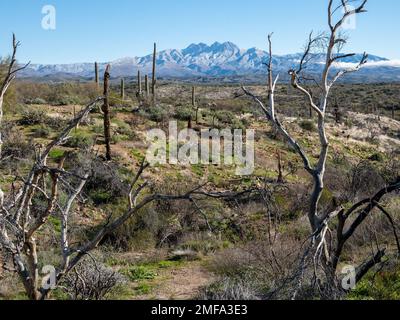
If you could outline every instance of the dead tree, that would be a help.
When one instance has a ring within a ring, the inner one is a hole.
[[[17,66],[17,61],[16,57],[18,48],[20,46],[20,42],[17,41],[14,33],[12,43],[13,51],[11,57],[4,79],[0,86],[0,130],[1,128],[3,119],[3,106],[5,95],[8,89],[12,83],[15,79],[18,72],[28,67],[29,63],[21,67]],[[4,194],[0,186],[0,210],[3,205],[4,198]],[[2,149],[3,143],[1,130],[0,131],[0,161],[1,159]]]
[[[109,89],[110,69],[110,65],[107,65],[104,75],[104,93],[103,91],[104,97],[104,102],[102,108],[103,115],[104,129],[104,135],[106,150],[106,158],[108,162],[112,159],[111,152],[111,122],[110,118],[109,99]]]
[[[273,78],[272,57],[272,48],[271,33],[268,37],[269,47],[268,78],[268,94],[269,100],[267,105],[258,97],[249,91],[246,87],[242,87],[244,94],[252,98],[262,109],[266,117],[294,150],[302,160],[305,169],[313,180],[313,188],[309,204],[308,217],[312,232],[311,243],[313,250],[310,250],[318,261],[322,261],[331,286],[336,277],[336,269],[345,244],[364,221],[367,216],[371,214],[374,209],[380,209],[379,202],[385,195],[400,189],[399,180],[384,188],[376,195],[370,199],[365,199],[346,212],[342,207],[330,213],[320,212],[319,204],[324,188],[324,179],[329,148],[329,143],[325,126],[326,115],[329,95],[332,87],[341,77],[349,73],[357,71],[368,61],[366,53],[355,67],[338,71],[332,75],[332,67],[334,63],[344,58],[353,56],[356,54],[342,54],[341,50],[346,40],[340,36],[339,30],[343,24],[349,17],[366,12],[365,7],[367,0],[363,0],[356,8],[350,7],[350,0],[341,0],[336,8],[333,0],[329,0],[328,9],[328,19],[329,31],[327,35],[319,35],[315,38],[311,32],[298,68],[289,71],[291,86],[305,96],[309,106],[318,116],[318,133],[320,145],[319,155],[316,165],[312,165],[305,150],[285,128],[276,115],[274,94],[279,75]],[[313,57],[312,52],[317,45],[320,49],[321,44],[325,44],[324,48],[326,56],[325,64],[320,79],[312,79],[320,91],[319,100],[315,101],[312,92],[304,86],[304,82],[309,79],[304,74],[305,67]],[[336,248],[332,249],[328,244],[326,237],[330,233],[329,224],[333,217],[338,217],[339,225],[337,229],[337,241]],[[358,275],[358,279],[383,258],[384,252],[380,251],[369,263],[357,269],[363,271]],[[336,22],[334,16],[342,9],[343,13]],[[350,224],[349,217],[356,215],[356,220]]]
[[[338,43],[342,41],[337,35],[340,27],[349,16],[357,13],[364,12],[365,1],[358,9],[346,12],[340,21],[334,26],[332,24],[332,4],[333,0],[329,1],[329,24],[331,28],[331,32],[326,54],[326,63],[323,71],[321,83],[319,84],[322,90],[321,97],[319,102],[315,102],[310,92],[303,87],[299,81],[300,74],[309,58],[313,47],[322,39],[320,37],[314,38],[311,34],[298,69],[289,71],[292,86],[307,97],[309,105],[318,116],[318,129],[320,144],[320,150],[318,162],[316,166],[312,167],[310,160],[301,146],[283,126],[276,116],[274,94],[279,75],[273,80],[272,59],[272,47],[271,34],[268,38],[269,43],[268,84],[268,91],[269,101],[267,106],[257,97],[244,87],[243,88],[244,93],[253,98],[261,107],[267,117],[293,148],[300,156],[303,162],[305,170],[310,174],[314,181],[314,186],[308,216],[313,232],[317,230],[324,219],[319,214],[318,209],[318,205],[324,186],[323,180],[325,171],[329,145],[325,128],[325,119],[327,103],[330,91],[334,83],[342,76],[347,73],[357,71],[362,65],[366,63],[367,55],[365,54],[356,68],[343,70],[337,73],[331,81],[329,78],[329,73],[334,62],[348,56],[354,56],[354,54],[338,55],[334,55],[334,50]]]

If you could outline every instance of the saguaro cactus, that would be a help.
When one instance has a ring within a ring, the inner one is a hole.
[[[106,149],[106,158],[109,162],[112,159],[111,154],[111,124],[109,106],[109,89],[110,69],[110,65],[107,65],[104,75],[104,103],[102,109],[103,114],[104,118],[104,134]]]
[[[149,96],[150,89],[149,86],[149,78],[147,74],[145,76],[145,94],[147,99]]]
[[[99,84],[99,71],[98,64],[99,63],[95,62],[95,82],[98,88]]]
[[[196,105],[196,99],[195,94],[196,96],[196,89],[194,85],[192,88],[192,106],[195,107]]]
[[[192,105],[195,109],[195,121],[197,125],[198,123],[198,115],[199,107],[196,102],[196,88],[194,85],[192,88]]]
[[[142,86],[141,73],[139,69],[138,71],[137,78],[138,84],[137,82],[138,88],[138,94],[141,95],[142,93]]]
[[[282,158],[281,153],[280,151],[277,151],[278,170],[278,176],[277,183],[284,183],[283,172]]]
[[[120,95],[122,100],[126,99],[125,98],[125,83],[124,78],[121,78],[121,86],[120,84],[121,88]]]
[[[155,42],[154,44],[153,60],[152,73],[152,89],[153,103],[155,103],[156,93],[156,62],[157,46]]]

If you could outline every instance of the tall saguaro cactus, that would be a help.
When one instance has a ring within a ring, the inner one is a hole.
[[[95,81],[97,88],[99,85],[99,71],[98,64],[99,63],[95,62]]]
[[[149,78],[147,74],[145,76],[145,93],[146,99],[148,99],[150,90],[149,85]]]
[[[142,93],[142,82],[140,69],[139,71],[138,69],[137,78],[138,84],[137,82],[138,90],[138,94],[141,95]]]
[[[196,102],[196,88],[194,85],[192,88],[192,105],[194,109],[195,107],[195,121],[197,125],[198,123],[198,118],[199,106]]]
[[[192,106],[195,107],[196,105],[196,89],[194,85],[192,88]]]
[[[121,82],[120,87],[121,85],[120,91],[121,89],[120,93],[121,99],[124,100],[125,98],[125,83],[124,78],[121,78]]]
[[[154,44],[153,60],[152,73],[152,91],[153,103],[155,103],[156,95],[156,62],[157,46],[155,42]]]
[[[107,65],[104,75],[104,103],[102,109],[103,114],[104,118],[104,134],[106,149],[106,158],[109,162],[112,159],[111,154],[111,122],[110,118],[109,101],[109,89],[110,69],[110,65]]]

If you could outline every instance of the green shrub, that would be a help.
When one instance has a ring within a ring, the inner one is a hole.
[[[114,121],[114,123],[117,127],[116,128],[116,133],[119,133],[117,134],[122,135],[129,136],[129,137],[133,136],[133,131],[130,125],[123,121],[117,119],[117,120]]]
[[[175,111],[175,115],[174,115],[176,119],[184,121],[188,121],[189,119],[193,119],[195,115],[195,112],[191,106],[177,106]]]
[[[61,106],[70,105],[77,105],[82,103],[80,102],[82,102],[80,98],[76,96],[64,95],[66,96],[63,96],[59,97],[58,101],[56,101],[56,104]]]
[[[217,118],[219,122],[226,124],[233,124],[233,123],[236,119],[236,117],[232,112],[228,111],[220,111],[216,113],[216,118]]]
[[[308,131],[313,132],[317,130],[315,123],[309,120],[304,120],[300,122],[299,125],[302,129]]]
[[[369,160],[376,162],[383,162],[384,160],[384,156],[380,153],[374,153],[370,158],[369,156]]]
[[[99,205],[109,203],[112,199],[113,198],[112,193],[107,191],[101,190],[93,190],[89,195],[95,205]]]
[[[46,138],[51,134],[51,130],[45,125],[40,125],[40,126],[33,128],[32,132],[33,132],[34,137],[39,138]]]
[[[36,125],[45,124],[46,119],[47,117],[45,111],[41,109],[35,108],[27,108],[22,111],[21,119],[19,120],[19,124],[22,125]]]
[[[71,138],[67,141],[66,145],[67,147],[76,148],[81,148],[83,149],[88,148],[92,146],[94,142],[93,137],[89,134],[85,132],[79,131],[77,131],[72,134]]]
[[[60,160],[64,155],[66,153],[62,150],[58,149],[52,149],[49,154],[49,157],[54,160],[56,161]]]
[[[61,220],[58,218],[53,216],[49,216],[48,220],[53,227],[53,228],[57,235],[61,235],[62,228],[61,225]]]
[[[146,283],[141,283],[141,285],[140,283],[136,289],[135,287],[135,291],[137,295],[142,295],[149,294],[152,290],[153,289],[151,285]]]
[[[142,266],[134,266],[127,269],[122,272],[125,275],[132,281],[146,280],[150,280],[154,279],[157,275],[153,268],[150,267],[145,265],[140,265]]]
[[[66,127],[68,121],[60,117],[46,117],[45,120],[45,124],[50,128],[54,130],[58,130],[62,129]]]
[[[27,104],[38,105],[43,105],[47,104],[46,100],[45,100],[41,98],[33,98],[35,99],[29,100],[26,102]]]
[[[186,250],[190,250],[196,252],[206,254],[212,253],[222,249],[225,248],[229,247],[230,243],[226,241],[218,240],[214,238],[210,238],[208,239],[194,239],[186,241],[178,246],[178,249]]]
[[[372,272],[365,277],[357,286],[354,290],[350,292],[347,298],[351,300],[400,300],[400,271],[392,270],[377,272],[376,274]]]
[[[147,110],[143,111],[141,111],[141,114],[153,121],[156,122],[161,122],[168,119],[169,114],[167,108],[159,105],[155,105],[157,106],[150,106]]]

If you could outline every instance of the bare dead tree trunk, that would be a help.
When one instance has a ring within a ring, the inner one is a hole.
[[[104,76],[104,103],[102,109],[103,113],[104,127],[104,134],[106,150],[106,157],[107,161],[108,161],[112,160],[111,151],[111,122],[110,118],[109,99],[109,92],[110,66],[109,64],[106,68]]]
[[[17,61],[16,57],[18,48],[20,46],[20,42],[17,41],[15,34],[13,34],[12,45],[13,50],[10,62],[7,69],[7,73],[3,81],[0,86],[0,161],[2,156],[2,148],[3,144],[1,128],[2,128],[3,114],[4,116],[3,106],[5,95],[10,86],[15,79],[18,72],[28,67],[29,63],[21,67],[17,67]],[[3,207],[4,197],[4,193],[0,186],[0,213]]]
[[[343,210],[338,209],[334,212],[323,214],[319,212],[319,204],[324,187],[324,179],[329,148],[329,143],[326,132],[325,123],[326,111],[328,104],[328,98],[332,87],[343,75],[357,71],[366,63],[368,56],[366,53],[355,67],[338,71],[334,75],[330,76],[333,64],[337,61],[344,58],[353,56],[356,54],[345,54],[337,53],[337,49],[345,40],[340,37],[339,30],[345,21],[351,16],[365,12],[364,8],[367,0],[363,0],[361,4],[355,8],[351,7],[348,0],[342,0],[338,10],[343,9],[343,14],[336,23],[333,22],[334,16],[338,9],[333,8],[333,0],[329,0],[328,13],[328,22],[330,30],[329,39],[326,50],[326,60],[319,84],[314,78],[321,92],[318,101],[314,99],[312,91],[305,88],[301,83],[304,78],[301,74],[310,58],[313,47],[320,44],[326,38],[322,35],[315,37],[311,33],[298,69],[288,71],[291,78],[291,85],[305,96],[311,110],[317,114],[318,132],[320,147],[317,163],[312,166],[304,150],[278,120],[275,113],[274,92],[279,75],[273,81],[272,68],[272,54],[271,35],[269,35],[268,92],[269,99],[267,107],[259,98],[243,87],[244,94],[249,96],[258,103],[268,119],[287,141],[301,158],[305,169],[313,179],[313,187],[310,202],[308,217],[312,232],[312,244],[315,254],[314,258],[322,257],[322,265],[328,265],[328,272],[333,276],[329,277],[334,280],[336,268],[344,246],[347,241],[376,205],[371,203],[363,209],[352,225],[345,230],[345,225],[350,213],[345,214]],[[337,248],[332,258],[325,238],[328,231],[328,222],[333,217],[339,217]],[[376,197],[380,199],[383,195],[400,186],[396,184],[386,189]],[[358,204],[356,210],[362,205]],[[373,265],[369,262],[368,266]]]

